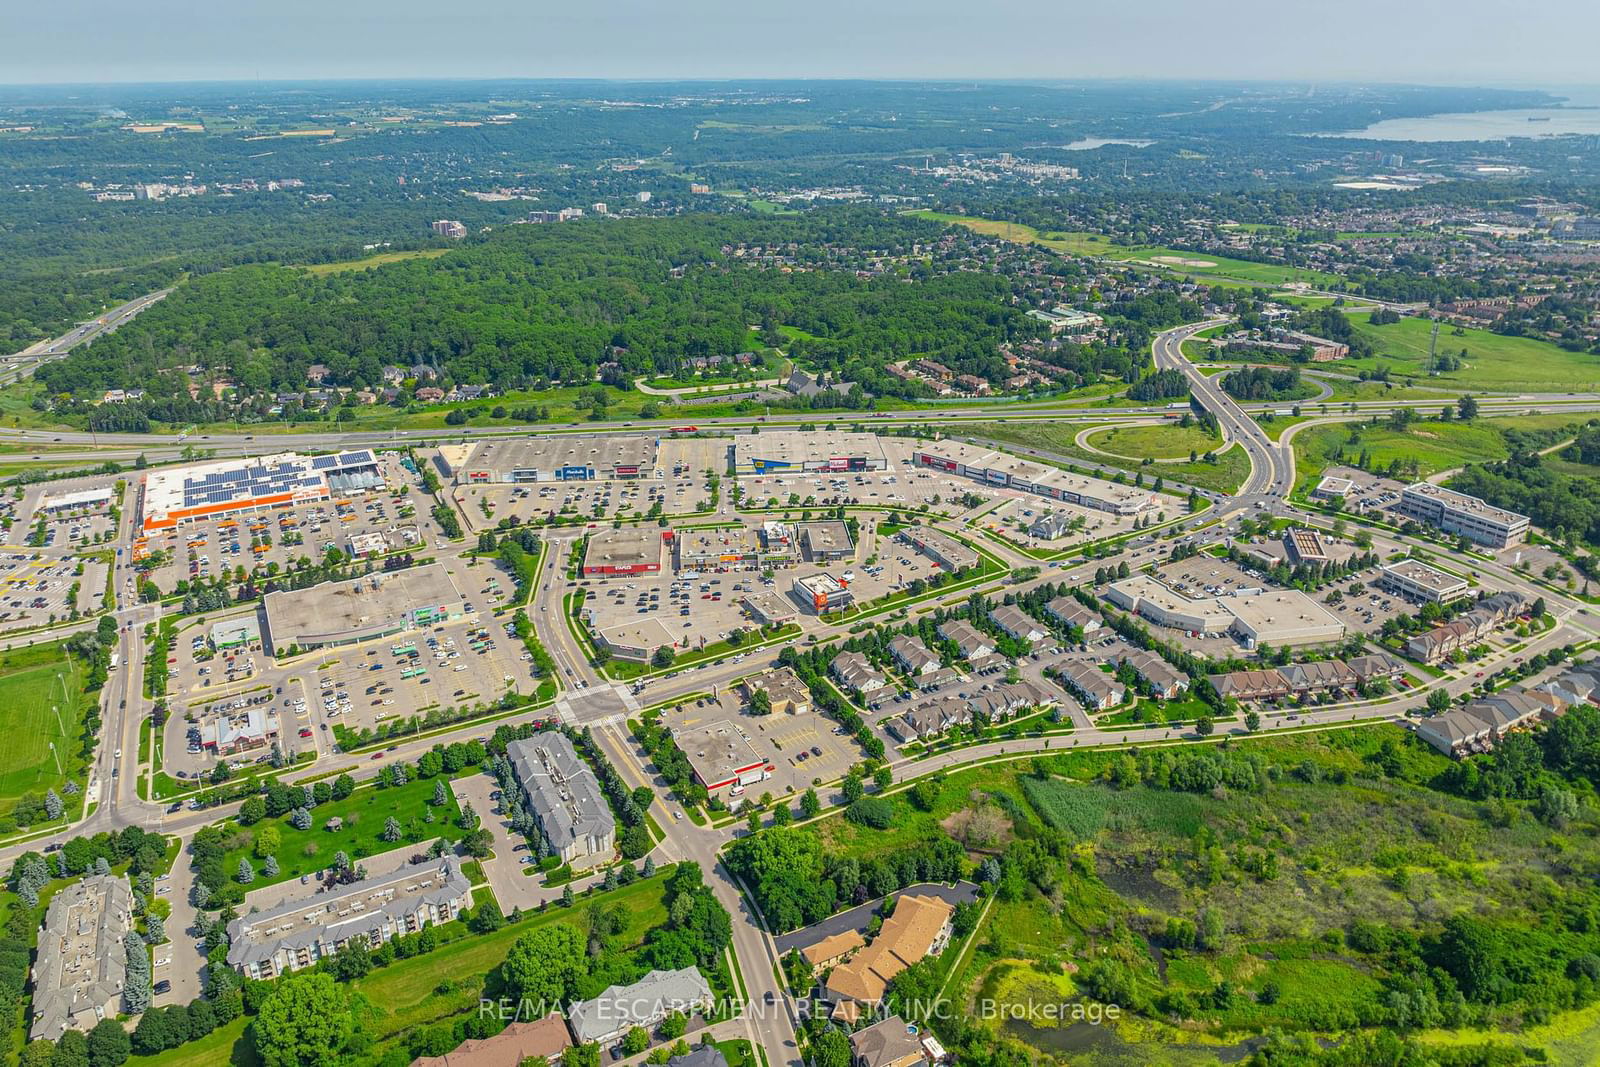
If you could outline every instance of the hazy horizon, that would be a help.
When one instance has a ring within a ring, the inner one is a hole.
[[[336,5],[289,0],[248,10],[199,8],[172,0],[130,5],[102,0],[67,0],[54,5],[15,5],[0,13],[4,84],[21,86],[207,82],[390,81],[544,79],[644,82],[779,80],[992,81],[1091,80],[1413,84],[1552,88],[1595,86],[1593,41],[1600,38],[1600,6],[1567,0],[1519,9],[1513,18],[1485,0],[1424,0],[1400,6],[1387,0],[1350,0],[1333,18],[1260,0],[1237,0],[1223,9],[1164,0],[1114,10],[1042,0],[999,0],[983,5],[942,0],[887,0],[871,6],[820,0],[803,9],[756,11],[734,0],[687,0],[675,7],[621,0],[604,8],[534,9],[505,0],[462,0],[445,10],[416,0],[348,0]]]

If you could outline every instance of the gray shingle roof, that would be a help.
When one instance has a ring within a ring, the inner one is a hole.
[[[569,1026],[579,1044],[598,1040],[636,1025],[648,1027],[675,1011],[688,1011],[711,1000],[709,984],[696,966],[673,970],[653,970],[634,984],[609,986],[599,997],[572,1005],[568,1013]]]
[[[106,1018],[116,1016],[126,977],[125,935],[131,927],[132,891],[126,877],[95,874],[61,890],[51,900],[40,935],[37,958],[34,964],[33,1021],[29,1036],[56,1039],[67,1029],[91,1030],[102,1012]]]
[[[319,944],[328,946],[358,935],[366,935],[415,913],[424,905],[438,906],[470,895],[471,885],[453,860],[445,859],[424,869],[408,864],[391,872],[348,884],[336,891],[288,899],[275,907],[236,918],[228,926],[230,945],[227,962],[236,968],[272,959],[279,950],[308,949]],[[430,875],[441,876],[438,884],[423,892],[398,894],[388,899],[381,899],[386,890]],[[329,910],[327,921],[317,924],[291,919],[313,904],[326,904]],[[352,907],[346,915],[338,914],[339,905],[361,903],[359,910]]]
[[[604,840],[614,835],[614,819],[594,774],[565,735],[551,731],[508,744],[506,754],[528,799],[529,807],[554,850],[560,852],[585,839]]]

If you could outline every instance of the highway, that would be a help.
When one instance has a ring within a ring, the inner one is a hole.
[[[752,651],[742,663],[730,659],[647,678],[638,694],[597,671],[562,617],[573,541],[584,531],[570,528],[545,533],[548,549],[528,613],[554,661],[561,690],[554,709],[564,722],[588,727],[629,785],[649,784],[656,794],[651,813],[664,832],[657,860],[695,860],[734,919],[733,951],[751,1002],[741,1017],[720,1027],[763,1045],[769,1066],[800,1064],[792,1005],[779,983],[773,941],[718,858],[723,847],[746,831],[742,823],[715,829],[680,818],[666,788],[626,730],[625,719],[640,709],[727,686],[776,662],[778,646]],[[160,616],[157,606],[124,605],[117,610],[122,668],[105,687],[105,726],[91,774],[89,815],[75,825],[0,848],[0,863],[9,866],[19,854],[78,835],[138,825],[187,839],[199,828],[234,813],[238,806],[169,812],[164,804],[140,800],[136,791],[139,728],[151,710],[142,690],[143,627]],[[1242,406],[1182,354],[1182,342],[1213,323],[1197,323],[1164,332],[1152,344],[1155,367],[1182,371],[1200,405],[1216,417],[1224,439],[1245,449],[1252,470],[1236,495],[1206,494],[1210,504],[1178,524],[1209,542],[1225,539],[1229,520],[1261,509],[1286,510],[1295,475],[1291,433],[1274,443]],[[229,453],[410,444],[517,432],[502,427],[449,431],[204,435],[186,440],[168,435],[99,435],[100,444],[157,454],[190,444]],[[1200,739],[1166,727],[1095,728],[1084,724],[1069,736],[1015,740],[959,749],[919,762],[890,756],[897,780],[986,759],[1009,759],[1052,748],[1195,742]],[[1479,684],[1473,674],[1461,669],[1382,701],[1338,705],[1305,711],[1296,726],[1332,728],[1368,721],[1401,720],[1438,687],[1458,697]],[[1524,654],[1597,635],[1582,603],[1537,586],[1505,566],[1473,559],[1485,580],[1544,596],[1560,624],[1518,650]],[[293,780],[343,771],[365,780],[396,760],[414,760],[434,744],[485,736],[491,726],[465,724],[431,737],[401,741],[381,765],[359,755],[325,755],[290,776]],[[1124,544],[1110,557],[1082,560],[1018,584],[1001,575],[976,587],[988,595],[1047,582],[1088,583],[1097,567],[1149,563],[1134,558],[1135,545]],[[933,421],[978,434],[1001,414],[991,410],[836,418],[875,429]],[[1167,407],[1089,411],[1062,407],[1005,412],[1005,420],[1153,421],[1172,415]],[[1600,411],[1600,395],[1483,399],[1484,414],[1542,410]],[[0,439],[90,445],[90,434],[0,430]],[[187,1000],[199,990],[198,956],[190,952],[187,971],[172,975],[174,1000]],[[1038,565],[1038,561],[998,543],[984,545],[1012,569]],[[592,435],[638,433],[641,428],[607,422],[562,430]],[[1438,407],[1439,401],[1357,403],[1361,417],[1405,406]],[[820,642],[835,639],[860,622],[815,625],[808,633]],[[755,424],[750,417],[697,420],[702,427],[735,430]],[[120,596],[126,594],[127,569],[119,556],[109,579]],[[819,421],[815,414],[772,416],[763,425]],[[1376,546],[1386,554],[1410,547],[1390,535],[1380,535]],[[1509,660],[1499,653],[1474,667],[1490,673]],[[134,516],[129,508],[117,543],[130,543]],[[928,601],[964,601],[974,590],[968,587]],[[188,875],[174,873],[175,892],[187,886]],[[833,788],[820,790],[831,804],[842,799]],[[1245,733],[1242,725],[1218,731],[1222,736]],[[1328,526],[1321,516],[1300,515],[1303,520]],[[91,334],[56,342],[78,345]],[[128,305],[121,321],[143,309]],[[174,917],[193,914],[186,904]],[[730,502],[719,517],[733,517]]]
[[[92,319],[79,324],[60,337],[38,343],[21,352],[0,358],[0,385],[12,384],[29,376],[41,365],[63,357],[75,348],[113,331],[143,311],[166,297],[172,290],[167,288],[131,300]]]

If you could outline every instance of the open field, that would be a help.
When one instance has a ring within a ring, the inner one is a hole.
[[[1234,447],[1218,454],[1213,464],[1202,461],[1143,466],[1141,460],[1098,454],[1079,448],[1074,439],[1083,426],[1066,423],[1033,421],[986,424],[982,429],[984,436],[1000,442],[1046,450],[1066,457],[1142,473],[1147,483],[1157,477],[1226,493],[1234,493],[1249,475],[1249,460],[1242,449]]]
[[[1566,350],[1543,340],[1502,335],[1485,330],[1464,327],[1458,335],[1455,327],[1441,324],[1437,351],[1455,356],[1466,350],[1462,369],[1430,377],[1427,368],[1433,324],[1427,320],[1409,317],[1388,325],[1372,326],[1366,313],[1349,315],[1357,330],[1373,342],[1377,356],[1338,362],[1339,370],[1388,368],[1394,373],[1412,375],[1449,387],[1507,391],[1578,392],[1600,388],[1600,358]]]
[[[1346,462],[1354,462],[1363,451],[1370,453],[1372,470],[1381,470],[1396,460],[1404,466],[1415,460],[1417,478],[1469,464],[1504,459],[1509,453],[1503,432],[1508,429],[1535,430],[1557,429],[1582,421],[1580,416],[1552,414],[1476,420],[1469,423],[1428,421],[1413,424],[1404,431],[1352,424],[1329,424],[1302,430],[1293,438],[1297,476],[1302,484],[1336,462],[1335,453],[1342,445]]]
[[[945,833],[963,841],[973,862],[1012,852],[1012,843],[1059,835],[1064,858],[1024,880],[1003,886],[950,990],[962,1003],[989,997],[1003,1005],[1072,1002],[1082,995],[1123,1005],[1124,1015],[1103,1025],[1012,1025],[987,1017],[982,1021],[1041,1052],[1100,1067],[1133,1063],[1197,1064],[1238,1061],[1266,1027],[1325,1037],[1384,1025],[1387,991],[1402,970],[1360,936],[1364,928],[1397,929],[1428,938],[1452,915],[1487,916],[1505,936],[1540,923],[1539,908],[1516,888],[1528,870],[1544,869],[1550,831],[1525,815],[1506,826],[1493,826],[1478,803],[1437,786],[1450,762],[1391,725],[1345,731],[1269,736],[1218,748],[1063,753],[1034,761],[959,770],[934,778],[931,790],[890,794],[895,814],[887,831],[867,830],[838,815],[813,824],[828,853],[861,861]],[[1531,1026],[1492,1010],[1467,1029],[1429,1032],[1428,1042],[1440,1045],[1499,1043],[1548,1048],[1553,1063],[1581,1064],[1600,1018],[1594,1008],[1558,1015],[1549,1025]],[[1197,781],[1182,786],[1179,767],[1224,764],[1243,774],[1221,790]],[[1199,923],[1198,939],[1183,936],[1184,923]],[[1551,876],[1574,887],[1583,880],[1569,873]],[[1591,841],[1576,824],[1568,841]]]
[[[69,662],[59,643],[5,653],[0,659],[0,730],[9,740],[0,750],[0,811],[9,811],[19,797],[28,792],[40,794],[52,787],[59,793],[66,780],[81,776],[82,760],[77,757],[83,721],[83,665]],[[56,755],[60,758],[62,772],[57,772]],[[50,752],[54,743],[56,756]]]
[[[306,265],[301,268],[314,275],[325,275],[358,270],[367,270],[387,264],[413,259],[427,259],[439,257],[452,250],[448,248],[434,248],[382,253],[358,259]]]
[[[1114,455],[1133,459],[1154,458],[1188,458],[1191,453],[1203,454],[1220,447],[1223,442],[1220,433],[1210,433],[1197,424],[1185,427],[1175,423],[1147,426],[1121,426],[1099,431],[1085,438],[1085,443]]]
[[[1293,281],[1302,281],[1321,286],[1337,285],[1343,279],[1322,272],[1272,264],[1258,263],[1158,246],[1126,246],[1117,244],[1100,235],[1082,232],[1044,231],[1019,223],[926,211],[912,212],[919,217],[961,225],[980,233],[1022,243],[1033,243],[1062,253],[1140,263],[1199,278],[1275,287]]]

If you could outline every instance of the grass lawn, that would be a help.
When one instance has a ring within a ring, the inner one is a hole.
[[[414,259],[428,259],[440,257],[453,250],[448,248],[433,248],[416,250],[388,252],[357,259],[318,264],[305,265],[301,268],[314,275],[326,275],[359,270],[367,270],[391,263]]]
[[[1223,442],[1220,433],[1210,433],[1197,424],[1185,427],[1175,421],[1169,424],[1129,426],[1120,426],[1098,431],[1085,438],[1085,443],[1094,447],[1119,456],[1136,459],[1151,458],[1186,458],[1192,453],[1203,454],[1220,447]]]
[[[249,857],[258,874],[250,888],[257,888],[327,868],[337,851],[344,850],[355,864],[360,858],[440,837],[453,841],[465,835],[456,822],[458,807],[446,784],[447,803],[436,809],[429,804],[439,778],[411,780],[404,786],[385,788],[364,785],[342,801],[332,801],[314,808],[312,828],[302,832],[291,825],[288,816],[264,820],[244,830],[239,845],[226,854],[223,868],[231,877],[242,858]],[[279,875],[269,878],[260,872],[265,857],[257,858],[253,851],[254,834],[269,825],[280,830],[281,842],[274,851],[280,866]],[[400,822],[404,832],[400,841],[391,843],[381,840],[386,820],[392,816]],[[324,828],[331,817],[341,817],[344,828],[336,832]],[[429,811],[435,816],[432,824],[423,820]]]
[[[7,652],[0,659],[0,728],[11,740],[0,751],[0,810],[9,811],[19,797],[28,792],[41,793],[52,787],[59,793],[67,779],[83,779],[84,761],[78,757],[84,710],[83,664],[69,661],[59,642]],[[56,756],[60,757],[61,772],[57,770]],[[49,746],[55,745],[54,757]]]
[[[1037,421],[1012,421],[987,424],[981,429],[984,436],[1000,442],[1047,450],[1062,456],[1143,474],[1147,485],[1158,477],[1224,493],[1234,493],[1249,475],[1249,459],[1241,448],[1234,447],[1218,454],[1212,464],[1202,461],[1143,466],[1140,460],[1093,453],[1078,447],[1075,442],[1076,435],[1083,428],[1079,425]]]
[[[514,941],[538,927],[558,923],[572,925],[587,937],[587,905],[591,899],[619,907],[628,924],[615,940],[626,950],[640,945],[647,931],[667,921],[662,895],[666,870],[653,877],[607,893],[583,898],[582,906],[571,908],[554,907],[482,936],[459,936],[425,955],[397,961],[349,984],[350,991],[362,994],[374,1010],[361,1024],[377,1047],[402,1037],[416,1028],[449,1019],[477,1009],[487,976],[504,960]],[[260,1063],[253,1045],[244,1035],[248,1019],[240,1018],[199,1041],[152,1057],[134,1057],[128,1062],[161,1067],[205,1067],[225,1063],[245,1067]]]
[[[1102,235],[1069,231],[1041,231],[1025,224],[947,214],[924,210],[910,213],[922,218],[965,226],[975,232],[1021,243],[1032,243],[1071,255],[1100,257],[1132,262],[1140,262],[1196,277],[1215,278],[1266,286],[1278,286],[1290,281],[1306,281],[1325,287],[1340,283],[1340,277],[1318,271],[1271,264],[1249,262],[1216,255],[1191,252],[1159,246],[1128,246],[1116,244]]]
[[[1450,387],[1510,391],[1588,391],[1600,386],[1600,363],[1591,356],[1567,351],[1549,342],[1528,338],[1507,336],[1476,328],[1464,328],[1458,336],[1455,327],[1440,326],[1438,350],[1456,357],[1463,348],[1467,352],[1462,369],[1431,377],[1426,373],[1433,324],[1427,320],[1407,316],[1394,324],[1371,326],[1369,314],[1350,314],[1350,320],[1358,331],[1373,342],[1377,356],[1339,362],[1340,371],[1386,365],[1394,372],[1412,375]]]
[[[377,1008],[377,1016],[368,1027],[378,1043],[415,1028],[477,1009],[485,976],[502,962],[515,941],[539,926],[561,923],[572,925],[587,937],[587,910],[590,899],[619,906],[628,923],[615,942],[629,948],[639,945],[647,932],[668,919],[662,899],[664,872],[611,892],[583,898],[575,908],[554,907],[486,935],[465,937],[442,946],[428,955],[395,963],[351,984]]]
[[[132,1056],[127,1062],[132,1064],[165,1067],[213,1067],[227,1063],[233,1067],[254,1067],[261,1062],[251,1039],[245,1035],[250,1018],[241,1016],[201,1039],[153,1056]]]
[[[1370,452],[1373,466],[1383,468],[1395,459],[1404,463],[1415,459],[1419,477],[1473,463],[1504,459],[1509,453],[1502,430],[1511,429],[1535,430],[1559,428],[1582,420],[1571,413],[1475,420],[1469,423],[1455,421],[1414,423],[1404,431],[1350,424],[1332,424],[1308,428],[1293,437],[1297,476],[1303,480],[1318,475],[1333,462],[1336,451],[1342,446],[1347,462],[1353,463],[1364,450]]]

